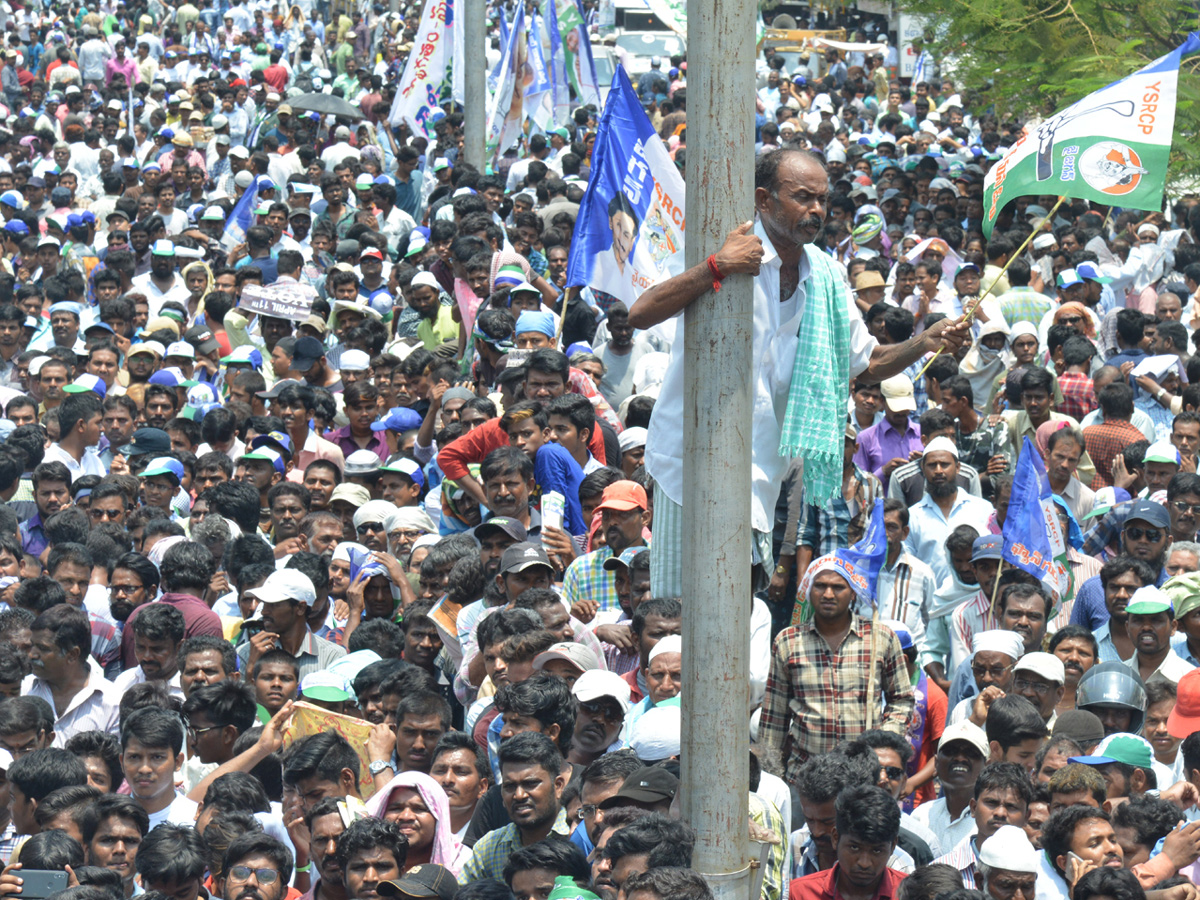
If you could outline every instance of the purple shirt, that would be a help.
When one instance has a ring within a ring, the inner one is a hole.
[[[899,458],[907,461],[913,451],[923,451],[918,424],[910,418],[907,422],[907,430],[903,433],[896,430],[885,418],[861,431],[857,439],[858,448],[853,461],[863,470],[872,472],[886,488],[888,480],[883,473],[884,466],[892,459]]]
[[[366,447],[361,447],[352,435],[350,426],[347,425],[329,432],[325,435],[325,439],[338,446],[347,458],[353,453],[361,449],[367,449],[376,453],[382,463],[389,457],[389,448],[383,431],[372,432],[372,436]]]

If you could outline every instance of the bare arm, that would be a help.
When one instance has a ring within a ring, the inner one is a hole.
[[[674,316],[712,288],[713,276],[706,262],[689,269],[677,276],[647,289],[638,299],[629,312],[629,323],[639,329],[647,329]],[[763,253],[762,241],[752,233],[753,221],[747,221],[730,233],[720,250],[714,254],[718,269],[725,275],[741,274],[758,275]]]
[[[944,318],[920,334],[900,344],[880,345],[874,349],[867,372],[868,380],[883,379],[899,374],[926,354],[939,348],[952,355],[960,348],[969,332],[969,323],[961,320],[955,321]]]

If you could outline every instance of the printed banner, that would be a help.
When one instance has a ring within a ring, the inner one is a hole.
[[[556,7],[556,17],[564,50],[565,65],[568,79],[576,95],[576,102],[580,105],[594,105],[598,110],[603,107],[585,19],[578,0],[553,0]]]
[[[612,87],[598,127],[589,184],[581,205],[568,263],[567,286],[590,288],[598,305],[606,311],[617,299],[630,306],[647,287],[684,271],[684,182],[666,147],[650,123],[623,67],[616,67]]]
[[[302,323],[311,313],[313,301],[316,297],[316,290],[308,284],[298,283],[274,284],[263,286],[247,283],[243,288],[238,304],[239,309],[276,318]]]
[[[333,731],[345,738],[360,756],[359,786],[362,797],[368,798],[375,792],[373,779],[369,771],[370,760],[367,751],[367,743],[372,727],[370,723],[362,719],[332,712],[303,701],[297,701],[294,706],[294,711],[283,735],[283,744],[285,748],[303,737]]]
[[[1034,443],[1026,436],[1015,471],[1008,511],[1002,531],[1002,559],[1037,578],[1044,588],[1060,598],[1065,596],[1069,586],[1069,575],[1065,560],[1066,548],[1060,522],[1042,458]]]
[[[531,78],[525,90],[525,112],[530,122],[541,132],[547,132],[554,124],[554,116],[552,82],[548,64],[544,51],[545,42],[543,36],[546,27],[540,16],[536,12],[530,14],[527,44],[528,56]]]
[[[1126,208],[1157,210],[1161,209],[1174,124],[1181,57],[1200,50],[1200,33],[1192,33],[1179,48],[1123,79],[1093,93],[1029,131],[987,174],[984,188],[984,232],[989,237],[1000,212],[1011,199],[1028,195],[1063,195]]]
[[[566,125],[570,120],[570,84],[568,80],[564,46],[559,27],[555,0],[543,0],[541,8],[545,26],[542,33],[542,39],[545,43],[544,50],[548,63],[554,113],[553,122],[558,126]]]
[[[487,156],[495,162],[510,147],[517,143],[521,137],[524,118],[525,91],[533,80],[532,69],[529,63],[528,38],[524,15],[524,5],[520,4],[517,9],[507,40],[502,46],[502,54],[496,86],[489,104],[486,132]]]
[[[431,114],[438,109],[438,103],[452,56],[453,36],[449,30],[453,20],[450,0],[426,0],[412,49],[399,82],[400,86],[389,114],[389,125],[396,126],[405,121],[413,134],[433,136]]]

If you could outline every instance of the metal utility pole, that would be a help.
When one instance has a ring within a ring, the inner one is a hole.
[[[455,7],[464,14],[460,20],[464,29],[465,60],[456,60],[455,64],[464,67],[464,141],[463,154],[465,161],[482,172],[484,168],[486,118],[487,110],[486,73],[486,0],[461,0]]]
[[[683,628],[682,753],[683,817],[699,832],[692,866],[707,877],[718,900],[752,900],[748,825],[749,761],[748,709],[751,534],[750,525],[753,283],[750,276],[728,276],[719,292],[710,292],[689,306],[685,314],[686,382],[684,411],[683,586]],[[755,4],[752,0],[687,0],[688,57],[695,62],[689,73],[686,176],[687,266],[700,265],[721,246],[730,231],[753,217]]]

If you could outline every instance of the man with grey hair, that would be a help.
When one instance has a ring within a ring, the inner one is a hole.
[[[980,887],[995,900],[1014,900],[1018,891],[1028,900],[1034,897],[1039,872],[1038,853],[1022,828],[1014,825],[1003,825],[979,847],[976,877]]]
[[[1200,571],[1200,543],[1192,541],[1176,541],[1171,544],[1165,561],[1164,569],[1170,578],[1180,574]]]

